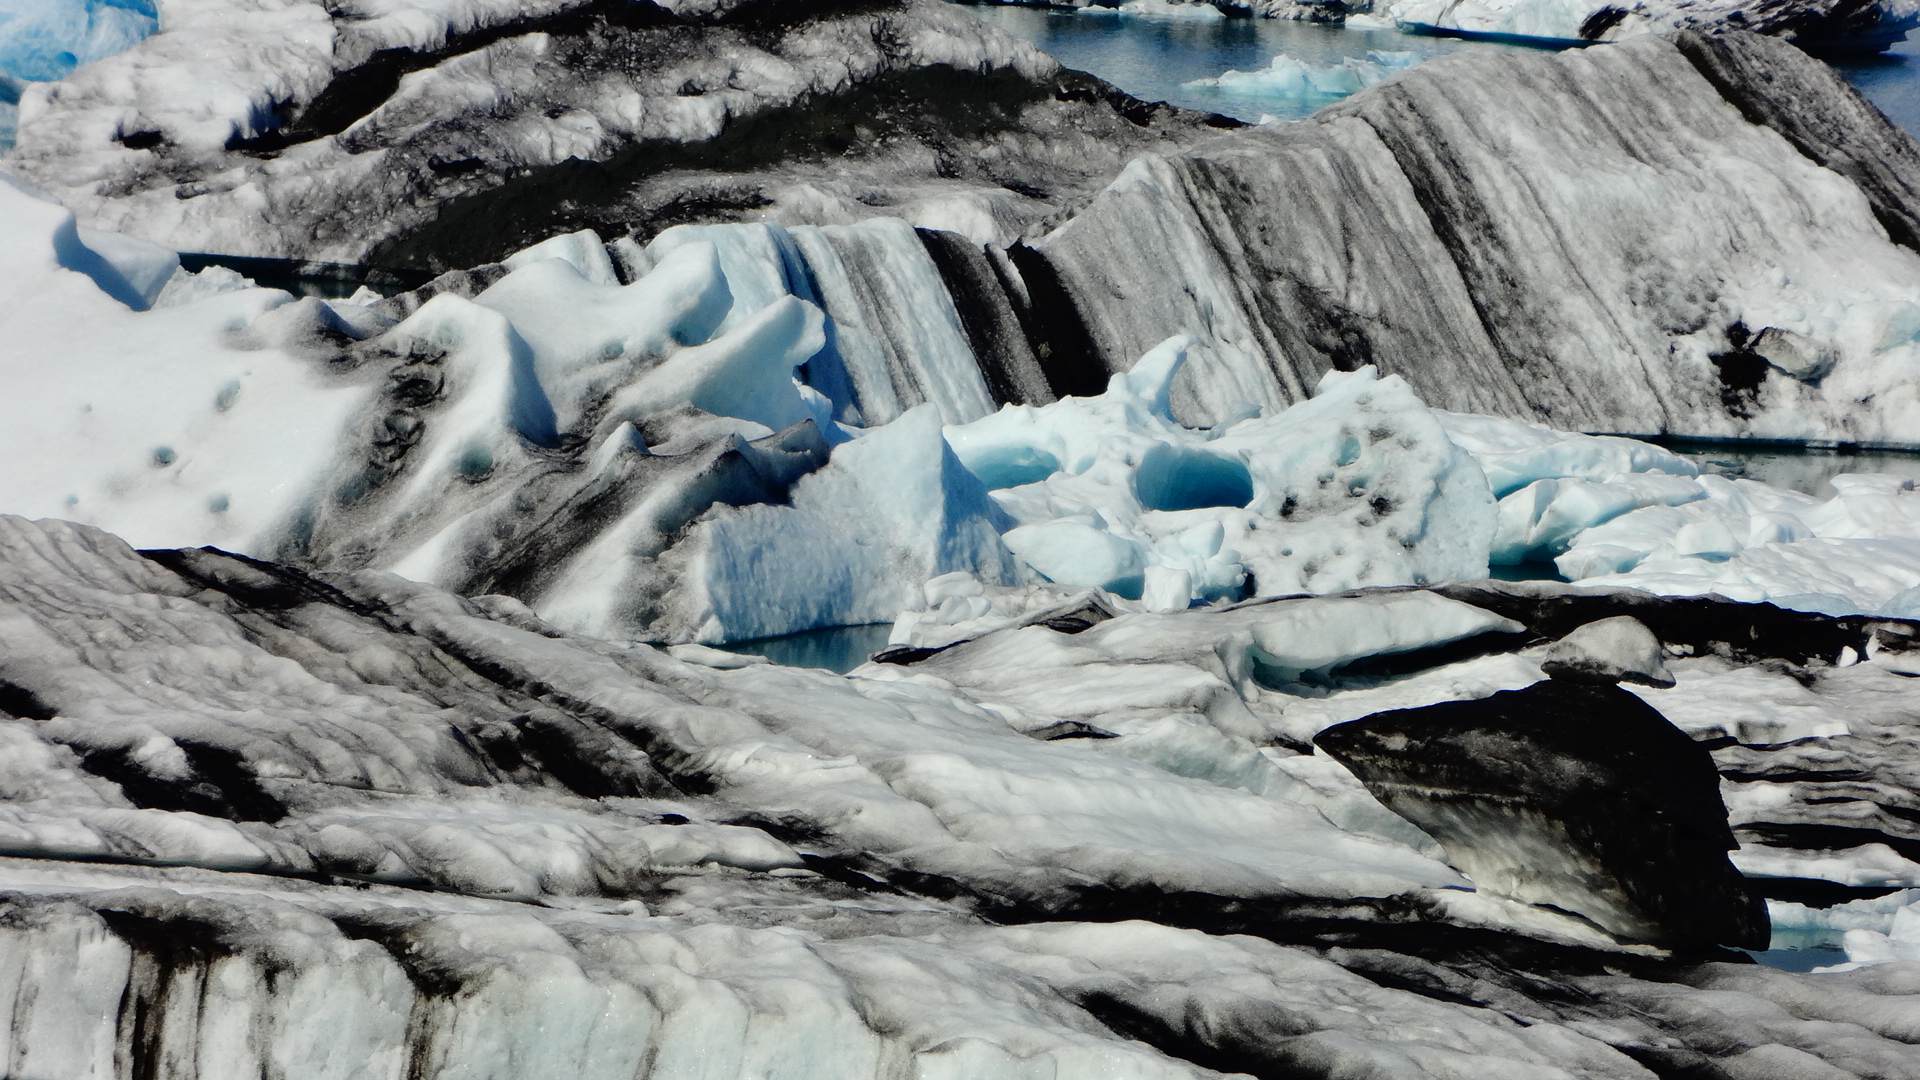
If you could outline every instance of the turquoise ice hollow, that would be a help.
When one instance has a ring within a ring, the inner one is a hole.
[[[0,0],[0,76],[19,81],[40,82],[62,79],[80,66],[124,51],[158,30],[159,20],[155,0]]]

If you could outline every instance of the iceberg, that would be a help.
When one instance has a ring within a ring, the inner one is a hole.
[[[1220,397],[1221,422],[1192,427],[1177,415],[1195,339],[1168,339],[1094,395],[992,408],[981,370],[928,249],[904,223],[789,229],[763,224],[670,231],[646,248],[565,233],[508,259],[390,299],[298,300],[217,268],[190,275],[154,245],[80,226],[58,205],[11,181],[0,194],[11,229],[4,265],[16,459],[0,507],[119,529],[144,546],[202,544],[319,567],[384,568],[468,594],[507,593],[556,626],[618,637],[718,643],[853,623],[896,622],[896,644],[933,648],[1040,615],[1093,588],[1107,610],[1169,611],[1244,598],[1481,578],[1490,565],[1553,562],[1568,580],[1777,602],[1833,613],[1907,614],[1920,581],[1920,512],[1899,480],[1841,477],[1831,501],[1706,475],[1682,457],[1642,442],[1428,408],[1405,379],[1368,369],[1324,374],[1314,396],[1291,406]],[[963,597],[924,583],[956,575],[976,590]]]
[[[1182,21],[1217,21],[1227,17],[1215,5],[1195,0],[1127,0],[1116,6],[1090,4],[1077,8],[1080,15],[1114,15],[1137,18]]]
[[[1196,336],[1173,396],[1176,415],[1196,427],[1220,424],[1243,402],[1269,409],[1306,399],[1326,369],[1370,366],[1402,377],[1433,408],[1530,420],[1560,430],[1905,444],[1914,418],[1912,300],[1920,286],[1912,192],[1890,180],[1920,166],[1910,137],[1872,110],[1827,66],[1775,38],[1691,33],[1640,36],[1612,47],[1555,53],[1513,50],[1438,57],[1328,106],[1305,121],[1237,132],[1186,151],[1139,156],[1085,207],[1032,246],[1072,301],[1097,365],[1119,371],[1172,332]]]
[[[1182,84],[1185,89],[1212,90],[1244,96],[1283,101],[1329,101],[1352,94],[1415,65],[1421,59],[1416,53],[1373,50],[1363,59],[1350,57],[1331,65],[1318,65],[1281,54],[1275,55],[1267,68],[1254,71],[1229,70],[1218,76],[1190,81]]]

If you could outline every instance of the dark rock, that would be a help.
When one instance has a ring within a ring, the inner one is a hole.
[[[1725,856],[1734,844],[1711,756],[1639,698],[1614,686],[1578,684],[1555,680],[1485,698],[1377,714],[1326,729],[1314,741],[1355,773],[1387,806],[1432,834],[1481,890],[1575,912],[1619,936],[1678,948],[1721,944],[1764,949],[1770,933],[1764,905]]]
[[[1481,582],[1440,585],[1436,593],[1489,610],[1520,623],[1541,639],[1557,640],[1590,623],[1617,616],[1632,616],[1644,624],[1661,641],[1686,653],[1719,655],[1744,663],[1770,658],[1795,664],[1834,663],[1850,648],[1856,657],[1865,656],[1874,641],[1880,649],[1907,652],[1917,631],[1911,622],[1859,616],[1832,617],[1759,603],[1740,603],[1716,597],[1663,597],[1635,590],[1572,586],[1560,582]]]

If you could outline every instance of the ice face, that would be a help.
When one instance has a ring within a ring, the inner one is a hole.
[[[888,621],[915,599],[926,579],[958,571],[998,584],[1011,582],[1015,565],[998,535],[1007,522],[976,478],[959,464],[941,436],[938,413],[928,404],[835,449],[825,467],[794,484],[788,506],[717,507],[697,521],[665,561],[673,583],[664,601],[666,637],[716,642],[763,638],[812,628]],[[561,625],[614,635],[622,629],[619,612],[605,609],[606,571],[589,562],[583,564],[537,605],[542,614]]]
[[[1225,424],[1242,402],[1269,409],[1305,399],[1325,369],[1369,364],[1406,378],[1430,406],[1539,420],[1559,429],[1902,442],[1912,408],[1907,307],[1920,284],[1907,200],[1844,146],[1874,146],[1873,158],[1910,162],[1909,137],[1861,105],[1828,67],[1771,38],[1642,35],[1613,49],[1489,52],[1425,62],[1295,124],[1268,125],[1177,154],[1141,155],[1079,213],[1035,243],[1081,311],[1096,357],[1115,371],[1176,330],[1198,337],[1175,391],[1176,413],[1193,425]],[[1246,280],[1288,282],[1278,293],[1248,293]],[[1826,120],[1798,119],[1816,99]],[[1514,200],[1515,182],[1541,196]],[[1750,253],[1785,245],[1757,263]]]
[[[220,269],[184,275],[171,254],[114,234],[80,230],[61,207],[10,181],[3,187],[10,336],[21,459],[50,462],[17,472],[0,502],[41,514],[113,524],[146,543],[211,543],[242,552],[384,568],[480,593],[510,587],[550,619],[603,633],[725,640],[893,618],[927,577],[958,570],[1010,581],[1012,560],[997,538],[1008,522],[944,446],[939,419],[976,417],[990,406],[969,348],[927,253],[903,222],[807,232],[802,244],[774,225],[672,232],[647,249],[609,248],[590,232],[560,236],[519,253],[471,283],[388,302],[297,301]],[[840,422],[875,423],[869,447],[849,447],[793,510],[701,526],[668,568],[658,560],[711,505],[789,500],[789,487],[863,429]],[[821,570],[778,585],[774,569],[812,558]],[[60,313],[91,312],[86,334],[62,334]],[[844,527],[845,514],[868,523],[870,551]]]
[[[33,81],[50,81],[62,78],[80,66],[124,51],[158,30],[158,14],[154,0],[0,0],[0,76]]]

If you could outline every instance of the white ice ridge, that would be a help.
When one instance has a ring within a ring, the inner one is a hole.
[[[1322,102],[1349,95],[1383,80],[1418,63],[1421,57],[1412,52],[1372,50],[1365,59],[1348,57],[1335,64],[1319,65],[1282,54],[1275,55],[1267,68],[1253,71],[1230,70],[1218,76],[1190,81],[1181,85],[1187,89],[1212,90],[1244,96],[1289,101]]]
[[[892,618],[925,578],[958,569],[1006,579],[1012,563],[997,539],[999,512],[945,450],[939,423],[979,418],[993,406],[937,270],[911,227],[894,218],[830,228],[683,227],[620,253],[636,280],[620,285],[605,246],[590,232],[555,238],[508,260],[506,275],[471,299],[443,291],[395,325],[407,309],[293,298],[220,269],[185,275],[173,254],[132,239],[77,227],[67,211],[8,179],[0,188],[0,286],[7,386],[1,442],[16,465],[0,482],[0,507],[98,524],[146,546],[212,545],[265,557],[300,551],[322,562],[349,548],[354,564],[392,567],[422,579],[475,589],[497,560],[501,514],[524,523],[529,485],[550,484],[554,454],[576,446],[598,526],[542,560],[547,582],[524,597],[573,627],[629,637],[661,619],[622,607],[628,586],[646,593],[666,544],[710,503],[784,499],[784,487],[870,423],[881,441],[849,449],[798,495],[797,510],[702,523],[678,559],[659,632],[717,640]],[[821,574],[789,579],[787,604],[757,603],[783,563],[810,551]],[[725,442],[768,438],[801,424],[815,433],[764,458]],[[747,454],[745,483],[724,474],[726,454]],[[796,533],[793,514],[812,506],[815,524]],[[752,551],[763,542],[787,554],[763,563]]]

